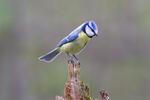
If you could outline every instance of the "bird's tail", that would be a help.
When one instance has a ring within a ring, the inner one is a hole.
[[[55,48],[55,49],[48,53],[40,57],[39,58],[40,61],[48,62],[52,62],[61,52],[60,52],[59,48]]]

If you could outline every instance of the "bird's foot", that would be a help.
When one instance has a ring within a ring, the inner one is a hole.
[[[80,67],[81,64],[80,61],[78,59],[77,63]]]
[[[68,61],[68,63],[70,63],[74,64],[74,61],[71,57]]]
[[[68,63],[70,63],[74,64],[74,61],[72,56],[68,53],[67,54],[69,58]]]
[[[76,62],[76,65],[77,63],[80,67],[81,64],[78,58],[74,55],[72,56],[75,58]]]

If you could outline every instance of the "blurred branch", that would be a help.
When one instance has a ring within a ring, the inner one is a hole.
[[[77,62],[75,65],[73,61],[69,61],[68,64],[68,82],[67,82],[65,87],[64,92],[65,99],[61,98],[63,97],[57,96],[56,95],[56,100],[93,100],[90,96],[90,92],[89,92],[90,90],[88,85],[81,81],[80,80],[80,66]],[[102,91],[101,89],[100,94],[102,98],[102,100],[109,100],[108,94],[103,90]],[[96,100],[98,100],[97,98]]]

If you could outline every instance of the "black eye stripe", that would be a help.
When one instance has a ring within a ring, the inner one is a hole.
[[[88,26],[92,31],[92,33],[93,31],[95,35],[96,35],[95,31],[89,26],[89,23]]]

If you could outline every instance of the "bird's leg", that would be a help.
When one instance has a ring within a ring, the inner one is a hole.
[[[78,58],[73,54],[73,56],[79,65],[80,65],[80,62]]]
[[[67,55],[69,58],[68,62],[70,62],[74,64],[74,61],[72,56],[68,53],[67,54]]]

